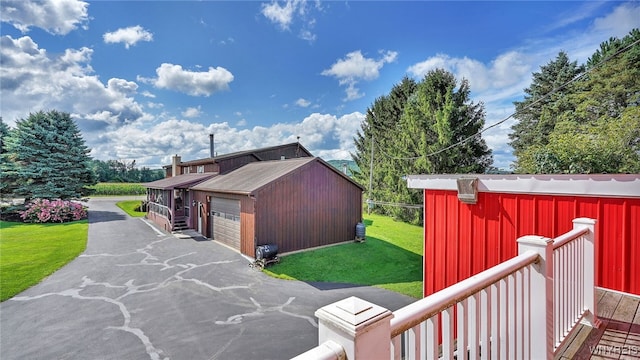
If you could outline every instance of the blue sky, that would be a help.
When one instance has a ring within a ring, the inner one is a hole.
[[[531,75],[563,50],[581,64],[607,39],[626,35],[632,28],[640,27],[640,2],[519,1],[476,2],[308,1],[97,1],[61,0],[55,1],[1,0],[0,115],[10,126],[33,111],[55,109],[73,114],[95,159],[135,160],[138,165],[153,167],[169,164],[171,155],[180,154],[185,161],[209,156],[208,133],[215,133],[218,154],[297,141],[297,137],[313,153],[326,159],[347,159],[354,149],[353,140],[367,110],[378,96],[386,95],[405,75],[419,80],[431,69],[442,68],[470,81],[473,101],[485,103],[487,127],[507,117],[513,110],[512,102],[523,98],[523,89],[530,85]],[[507,137],[514,120],[509,120],[483,134],[494,153],[495,166],[508,169],[513,159]]]

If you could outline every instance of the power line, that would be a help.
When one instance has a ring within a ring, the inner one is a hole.
[[[619,50],[615,53],[605,58],[597,64],[556,88],[553,89],[548,93],[529,104],[524,108],[520,110],[520,112],[526,110],[544,100],[556,92],[581,79],[597,68],[598,68],[615,57],[627,51],[640,42],[640,39]],[[464,139],[446,147],[438,150],[431,153],[412,157],[394,157],[385,153],[378,145],[378,150],[387,157],[396,160],[415,160],[424,157],[429,157],[437,155],[443,152],[463,144],[489,130],[507,121],[519,112],[519,111],[515,111],[505,118],[491,125],[486,127],[474,134]]]

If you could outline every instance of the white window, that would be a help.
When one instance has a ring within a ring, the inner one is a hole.
[[[204,165],[199,165],[197,168],[197,173],[204,173]]]

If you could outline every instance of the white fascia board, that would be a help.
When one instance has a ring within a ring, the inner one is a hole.
[[[496,175],[474,174],[459,174],[454,175],[407,175],[407,184],[409,188],[433,190],[450,190],[457,191],[456,178],[478,178],[478,192],[533,194],[564,195],[593,196],[636,198],[640,198],[640,174],[617,174],[613,175],[605,174],[555,175]]]

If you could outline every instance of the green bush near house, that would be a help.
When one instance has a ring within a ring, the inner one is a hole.
[[[88,220],[82,220],[74,222],[60,223],[30,224],[0,221],[0,302],[8,299],[36,284],[75,258],[85,250],[88,237]]]
[[[423,231],[422,227],[396,221],[389,217],[371,214],[364,217],[366,228],[366,241],[362,243],[349,243],[288,255],[281,258],[281,262],[264,270],[265,273],[278,278],[314,282],[347,283],[380,287],[417,298],[422,298],[422,277]]]
[[[142,201],[138,200],[129,200],[125,201],[121,201],[116,203],[117,206],[123,210],[129,215],[133,217],[143,217],[147,214],[145,213],[147,212],[139,211]]]

